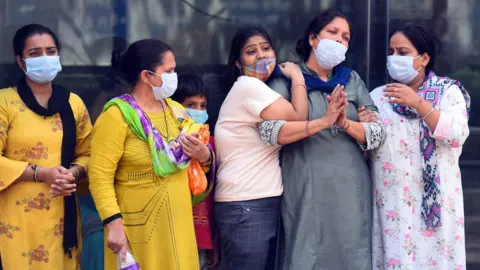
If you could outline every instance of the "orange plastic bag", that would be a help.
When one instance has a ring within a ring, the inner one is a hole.
[[[195,196],[201,194],[206,191],[208,183],[205,173],[203,169],[198,160],[192,159],[187,169],[187,172],[189,180],[189,185],[191,194]],[[203,125],[198,132],[198,138],[202,143],[207,145],[209,141],[210,134],[208,125]]]

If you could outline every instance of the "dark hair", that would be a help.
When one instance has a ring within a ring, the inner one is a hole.
[[[137,41],[130,45],[126,52],[121,52],[114,50],[112,54],[111,64],[113,69],[123,74],[128,83],[132,85],[137,83],[139,74],[144,70],[148,70],[154,72],[158,65],[162,65],[165,53],[173,50],[170,46],[159,40],[155,39],[146,39]]]
[[[175,101],[182,103],[186,98],[196,96],[204,97],[208,99],[208,91],[204,87],[203,79],[196,75],[192,74],[179,74],[178,79],[178,85],[177,89],[174,94],[171,98]]]
[[[240,62],[240,58],[242,49],[250,38],[254,36],[260,36],[264,37],[274,49],[271,37],[263,27],[259,26],[247,26],[241,28],[237,30],[232,40],[229,57],[227,65],[228,75],[228,79],[231,87],[236,80],[240,75],[240,71],[236,65],[237,61]]]
[[[61,50],[61,45],[57,37],[51,29],[42,25],[38,24],[31,24],[24,26],[17,30],[14,36],[13,43],[13,48],[15,56],[23,56],[23,51],[25,47],[25,43],[28,38],[35,35],[47,34],[51,36],[58,50]]]
[[[318,34],[324,27],[330,23],[336,18],[342,18],[346,20],[349,25],[351,25],[345,15],[334,9],[328,9],[313,18],[310,22],[308,26],[305,30],[303,36],[297,40],[296,47],[296,51],[297,55],[301,57],[303,61],[307,61],[309,57],[311,52],[311,48],[309,40],[311,34]]]
[[[426,53],[430,56],[430,60],[425,70],[430,70],[434,67],[437,53],[439,53],[441,45],[434,31],[428,28],[418,25],[410,23],[398,28],[389,35],[389,41],[393,35],[400,32],[409,40],[416,49],[420,55]]]

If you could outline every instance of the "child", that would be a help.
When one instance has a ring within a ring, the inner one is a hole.
[[[181,104],[186,108],[187,112],[196,123],[205,124],[208,118],[207,109],[207,105],[208,93],[204,87],[202,79],[196,75],[186,74],[182,74],[178,76],[178,86],[176,91],[171,98],[175,101]],[[208,269],[208,265],[215,265],[215,254],[214,250],[212,226],[213,226],[213,192],[208,195],[205,201],[200,202],[194,206],[193,210],[195,230],[197,239],[197,243],[199,250],[200,268],[201,270]],[[213,136],[210,136],[210,144],[214,150]],[[213,185],[212,177],[209,177],[209,185]]]

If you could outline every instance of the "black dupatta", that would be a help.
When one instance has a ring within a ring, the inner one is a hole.
[[[38,103],[31,89],[26,82],[26,78],[22,78],[17,85],[17,90],[20,97],[29,109],[40,116],[48,117],[59,113],[62,122],[63,130],[63,134],[61,152],[61,167],[69,168],[74,160],[76,141],[76,123],[72,109],[69,102],[70,92],[63,88],[55,85],[52,86],[53,88],[52,94],[48,102],[48,108],[45,108]],[[77,228],[77,207],[75,193],[70,196],[64,197],[64,233],[63,244],[64,252],[69,254],[70,259],[72,256],[71,249],[78,247]]]

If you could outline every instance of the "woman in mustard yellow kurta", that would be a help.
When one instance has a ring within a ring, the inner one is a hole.
[[[73,211],[66,214],[64,204],[65,197],[75,191],[73,182],[83,174],[89,158],[89,135],[92,127],[86,106],[78,96],[65,90],[52,85],[52,81],[61,68],[58,58],[59,45],[50,29],[37,25],[29,25],[20,29],[15,36],[14,47],[19,66],[25,71],[26,75],[15,88],[0,89],[0,252],[4,270],[24,269],[41,270],[69,270],[78,269],[78,251],[74,248],[78,245],[76,204],[73,199]],[[67,225],[65,221],[67,216],[74,225]],[[65,238],[66,231],[74,233]],[[72,168],[64,164],[68,161],[70,165],[75,164]],[[71,147],[70,155],[66,150]],[[69,139],[73,141],[67,144]]]
[[[114,54],[111,65],[116,69],[122,71],[133,87],[131,95],[124,95],[109,102],[95,124],[92,142],[92,155],[89,167],[90,188],[97,208],[106,228],[105,270],[113,270],[117,265],[117,254],[124,252],[127,244],[142,270],[171,269],[182,269],[195,270],[199,268],[193,221],[191,199],[186,168],[189,156],[198,159],[203,166],[211,161],[210,152],[206,146],[201,146],[198,139],[185,134],[193,122],[186,114],[182,106],[168,99],[176,89],[177,82],[175,70],[175,60],[170,48],[160,41],[151,39],[134,42],[124,54]],[[170,151],[170,156],[159,150],[162,146],[165,149],[182,149],[182,151]]]

